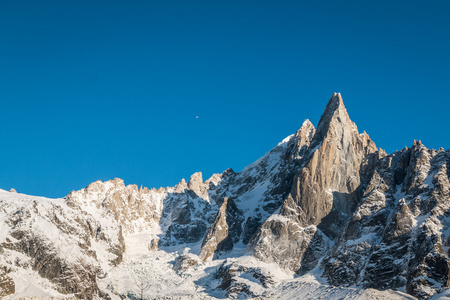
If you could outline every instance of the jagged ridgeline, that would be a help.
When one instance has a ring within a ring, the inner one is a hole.
[[[238,172],[229,169],[204,181],[201,173],[194,173],[187,183],[183,180],[174,187],[151,189],[124,184],[120,179],[104,182],[98,181],[61,199],[49,199],[0,190],[0,298],[9,299],[28,297],[95,299],[130,299],[167,297],[196,298],[253,297],[288,298],[286,290],[297,289],[297,296],[307,287],[302,280],[306,275],[327,287],[328,294],[319,289],[325,297],[352,295],[361,299],[367,296],[365,289],[396,290],[424,300],[438,293],[444,295],[449,284],[450,209],[450,151],[428,149],[419,142],[389,155],[377,147],[365,132],[360,133],[346,111],[340,94],[335,93],[329,101],[316,129],[307,119],[296,133],[286,138],[260,159]],[[352,287],[336,292],[331,286]],[[392,291],[379,294],[395,298]],[[149,285],[140,283],[143,277]]]

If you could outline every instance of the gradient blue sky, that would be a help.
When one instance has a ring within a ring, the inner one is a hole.
[[[205,178],[229,168],[238,171],[264,154],[285,137],[295,132],[307,117],[316,125],[332,93],[341,92],[350,115],[361,131],[366,130],[378,146],[390,152],[412,145],[414,139],[419,139],[430,148],[450,148],[450,104],[448,97],[450,86],[450,1],[149,1],[19,1],[1,0],[0,5],[0,95],[1,107],[0,188],[9,190],[11,186],[24,193],[54,197],[61,197],[94,181],[119,177],[130,183],[152,187],[173,185],[197,171],[202,171]]]

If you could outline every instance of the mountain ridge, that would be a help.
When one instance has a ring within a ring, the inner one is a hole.
[[[412,146],[389,154],[375,145],[366,132],[359,133],[356,124],[351,121],[340,93],[333,93],[316,128],[306,119],[299,130],[285,139],[259,159],[238,172],[229,169],[204,181],[201,172],[193,173],[187,182],[183,179],[173,187],[148,188],[124,184],[123,180],[97,181],[60,199],[48,199],[1,191],[0,196],[0,225],[3,233],[0,237],[0,296],[14,298],[18,276],[38,276],[49,281],[42,293],[58,297],[66,294],[81,299],[109,299],[137,297],[136,284],[123,278],[118,270],[133,268],[138,265],[151,275],[150,262],[175,281],[187,276],[196,277],[196,282],[185,279],[188,298],[198,293],[210,298],[264,297],[296,278],[315,278],[315,282],[348,288],[355,286],[365,289],[374,288],[394,297],[390,290],[397,290],[424,299],[445,291],[450,284],[450,194],[450,151],[428,149],[416,140]],[[154,274],[154,284],[168,283]],[[117,285],[118,277],[129,287]],[[305,281],[297,282],[304,289]],[[274,275],[270,268],[278,270]]]

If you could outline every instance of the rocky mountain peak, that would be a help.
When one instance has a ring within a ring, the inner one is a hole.
[[[332,97],[329,100],[322,116],[323,117],[330,115],[332,116],[335,112],[339,110],[343,110],[346,111],[341,94],[339,93],[333,93]],[[321,123],[319,120],[319,124]]]
[[[204,200],[209,201],[208,196],[208,192],[207,190],[209,186],[209,182],[203,182],[202,174],[201,172],[197,172],[193,174],[192,174],[187,184],[187,188],[195,193],[196,195]]]
[[[173,188],[175,188],[175,192],[180,193],[181,193],[187,188],[187,184],[184,178]]]
[[[93,182],[87,186],[84,190],[85,193],[91,194],[100,193],[104,193],[108,191],[108,190],[115,189],[124,188],[125,186],[124,182],[123,180],[119,178],[115,178],[115,179],[103,182],[100,180]]]
[[[344,105],[343,100],[340,93],[334,93],[330,99],[319,121],[314,139],[319,142],[326,136],[331,132],[337,134],[343,132],[343,129],[349,129],[350,131],[357,130],[356,126],[350,119],[347,111]]]
[[[288,143],[294,144],[293,148],[290,154],[290,159],[301,159],[306,153],[311,141],[315,134],[315,128],[313,124],[307,119],[306,119],[300,128],[295,134],[290,136],[282,141],[278,146],[280,146],[284,141],[288,140]]]
[[[255,246],[254,255],[259,258],[269,262],[275,262],[286,268],[296,272],[305,272],[315,267],[319,259],[328,249],[330,240],[334,240],[340,236],[345,225],[353,214],[362,196],[363,187],[373,165],[373,157],[377,150],[376,146],[365,133],[359,134],[356,126],[350,119],[344,105],[340,94],[334,93],[328,103],[310,143],[305,144],[306,150],[300,152],[305,155],[296,155],[297,163],[301,166],[299,170],[295,172],[290,193],[285,197],[278,216],[274,216],[267,219],[260,228],[254,241]],[[305,122],[303,128],[311,128],[310,122]]]
[[[202,172],[197,172],[193,174],[192,174],[187,184],[188,188],[195,191],[196,190],[203,184]]]
[[[298,184],[293,186],[292,198],[296,200],[301,209],[300,219],[304,225],[310,224],[319,225],[327,231],[338,223],[336,218],[341,219],[337,216],[350,215],[358,201],[362,180],[361,175],[362,169],[368,162],[371,153],[375,153],[377,149],[375,145],[370,139],[367,133],[359,134],[356,126],[350,119],[340,94],[335,92],[330,99],[319,122],[318,128],[311,143],[310,158],[307,162],[302,172],[297,178]]]
[[[311,140],[314,135],[315,131],[315,127],[314,126],[310,121],[309,119],[306,119],[303,123],[299,130],[296,132],[295,136],[304,140]]]

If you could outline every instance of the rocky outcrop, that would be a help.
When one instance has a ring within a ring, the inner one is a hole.
[[[315,226],[300,227],[297,222],[293,222],[284,216],[277,215],[270,218],[262,225],[256,238],[258,243],[253,250],[253,255],[265,262],[275,262],[285,269],[299,272],[297,273],[308,271],[314,268],[318,261],[329,249],[330,240]]]
[[[82,260],[71,263],[58,255],[57,250],[53,248],[51,241],[45,240],[35,236],[31,233],[20,231],[14,231],[11,235],[18,242],[6,243],[2,244],[3,247],[12,250],[25,254],[31,258],[31,263],[33,270],[37,271],[39,275],[52,281],[57,285],[58,291],[64,294],[74,294],[83,299],[90,299],[93,295],[98,293],[98,289],[96,279],[97,270],[96,265],[89,261]]]
[[[207,230],[211,216],[213,207],[210,203],[197,196],[194,192],[188,190],[187,186],[179,192],[168,194],[164,201],[164,209],[162,213],[161,222],[164,233],[165,233],[161,241],[162,245],[168,246],[183,243],[194,243],[202,240]]]
[[[12,270],[4,266],[0,266],[0,297],[2,298],[15,293],[15,284],[12,278],[8,276],[8,273],[11,273]]]
[[[131,185],[125,186],[124,181],[118,178],[113,180],[104,182],[98,181],[92,183],[85,188],[79,191],[73,191],[65,198],[67,204],[71,207],[78,208],[85,211],[94,210],[104,215],[110,215],[120,224],[125,234],[137,232],[144,230],[146,226],[153,226],[159,222],[163,206],[163,199],[165,195],[164,189],[157,190],[150,190],[147,188],[140,188],[136,185]]]
[[[202,173],[200,172],[199,172],[192,174],[187,184],[187,189],[193,192],[199,197],[207,201],[209,201],[208,191],[209,187],[209,182],[203,182]]]
[[[241,279],[243,278],[251,278],[251,280],[257,282],[262,286],[266,288],[273,286],[276,282],[271,274],[257,267],[246,266],[238,263],[239,262],[225,260],[221,265],[217,271],[216,278],[221,279],[220,288],[226,291],[226,298],[232,299],[253,298],[259,296],[258,292],[253,290],[251,286],[247,283],[249,282]]]
[[[187,254],[181,255],[176,258],[173,269],[177,272],[179,273],[193,266],[197,265],[201,262],[198,257],[192,254],[188,253]]]
[[[152,251],[156,251],[158,248],[159,243],[160,239],[160,238],[156,236],[152,239],[151,240],[149,244],[149,250]]]
[[[202,243],[201,250],[199,257],[204,262],[212,259],[214,254],[218,249],[220,244],[229,239],[229,227],[227,221],[227,215],[228,199],[227,196],[224,200],[222,205],[219,210],[215,219],[211,225]]]

